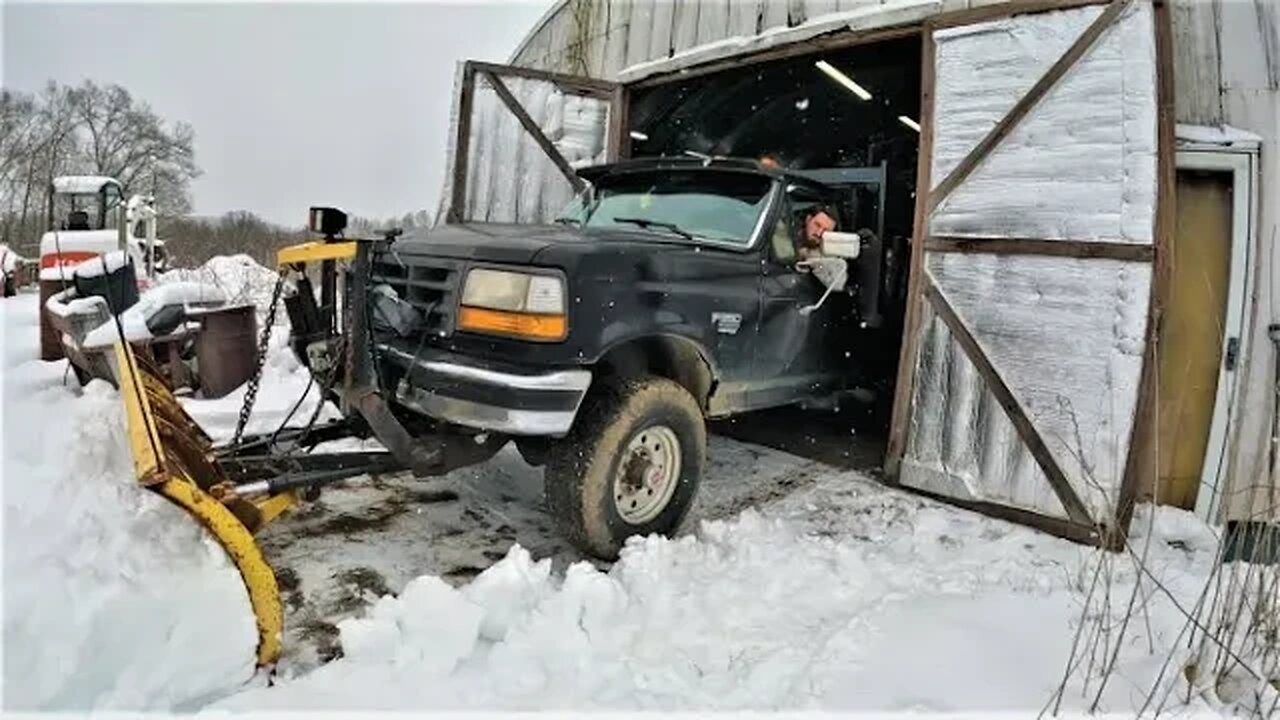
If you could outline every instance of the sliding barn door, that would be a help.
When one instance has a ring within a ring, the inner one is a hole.
[[[467,61],[459,67],[455,92],[449,160],[440,216],[450,222],[549,223],[570,201],[582,185],[575,169],[615,158],[621,150],[622,94],[620,86],[611,82],[517,67]]]
[[[1149,359],[1162,145],[1156,18],[1150,1],[1117,2],[930,27],[925,43],[925,113],[911,298],[888,466],[902,484],[1084,541],[1097,542],[1112,528],[1127,529],[1136,418],[1148,415]]]

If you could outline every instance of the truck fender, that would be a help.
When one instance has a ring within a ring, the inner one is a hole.
[[[680,334],[654,332],[636,335],[615,341],[606,347],[596,362],[606,377],[610,374],[628,376],[645,373],[666,377],[678,383],[691,393],[705,410],[719,383],[720,373],[711,354],[696,340]]]

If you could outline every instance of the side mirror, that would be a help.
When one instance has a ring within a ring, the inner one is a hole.
[[[861,253],[863,241],[862,236],[857,233],[852,233],[829,231],[822,235],[822,253],[827,256],[839,257],[849,260],[857,259]]]

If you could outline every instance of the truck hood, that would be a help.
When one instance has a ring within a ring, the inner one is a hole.
[[[570,246],[584,250],[595,247],[616,249],[621,245],[641,244],[648,246],[670,244],[665,238],[654,233],[641,231],[631,232],[614,228],[603,230],[589,229],[585,230],[570,226],[473,223],[443,225],[402,238],[393,245],[398,253],[419,254],[467,260],[512,264],[532,264],[539,254],[549,248]]]

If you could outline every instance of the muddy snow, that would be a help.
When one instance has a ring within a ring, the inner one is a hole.
[[[101,382],[79,389],[63,363],[39,362],[35,294],[0,302],[4,364],[4,704],[7,709],[652,709],[1005,710],[1038,713],[1059,685],[1081,617],[1094,551],[878,485],[861,472],[722,436],[713,436],[706,485],[683,535],[635,540],[613,566],[586,561],[559,539],[541,506],[542,475],[509,449],[488,463],[425,482],[399,476],[361,479],[330,491],[267,528],[259,540],[277,571],[287,609],[286,651],[271,687],[253,670],[254,624],[240,580],[218,549],[183,513],[134,485],[116,391]],[[1179,664],[1178,636],[1186,622],[1170,597],[1151,589],[1148,616],[1129,626],[1115,676],[1103,694],[1101,710],[1124,713],[1141,705],[1170,653]],[[1182,606],[1192,605],[1212,569],[1214,535],[1184,512],[1162,509],[1137,518],[1135,545],[1151,539],[1150,571]],[[306,373],[275,344],[250,431],[272,429],[306,388]],[[183,400],[215,437],[229,436],[242,393],[217,401]],[[1138,578],[1133,564],[1120,561],[1112,577],[1113,602],[1123,604]],[[1075,678],[1062,699],[1065,709],[1086,709],[1093,699]],[[1197,696],[1184,710],[1216,710],[1216,702]]]

